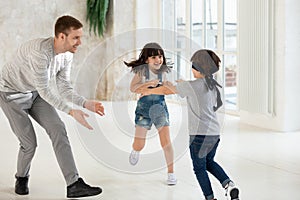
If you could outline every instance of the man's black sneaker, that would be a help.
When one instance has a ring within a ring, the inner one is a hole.
[[[28,181],[28,177],[18,177],[16,176],[15,190],[15,194],[16,193],[20,195],[25,195],[29,194]]]
[[[92,187],[85,183],[82,178],[78,178],[78,180],[74,183],[68,186],[67,189],[67,198],[75,198],[91,196],[97,195],[101,193],[102,191],[103,190],[99,187]]]

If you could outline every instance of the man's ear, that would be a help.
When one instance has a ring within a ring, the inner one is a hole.
[[[65,40],[66,36],[64,33],[59,33],[58,38],[62,40]]]

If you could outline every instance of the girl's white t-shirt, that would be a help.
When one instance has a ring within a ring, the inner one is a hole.
[[[144,83],[148,81],[153,80],[158,79],[158,74],[156,74],[150,70],[149,71],[149,80],[148,79],[147,81],[145,76],[142,77],[142,83]],[[167,75],[166,74],[168,73],[164,72],[162,74],[162,79],[163,83],[165,81],[167,81]]]

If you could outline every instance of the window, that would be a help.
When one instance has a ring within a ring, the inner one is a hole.
[[[196,44],[198,48],[206,48],[214,50],[220,57],[222,61],[222,69],[217,75],[219,81],[223,82],[224,88],[224,101],[226,110],[237,110],[237,74],[238,76],[237,64],[237,0],[192,0],[188,1],[182,0],[162,0],[162,23],[163,29],[171,30],[175,32],[175,48],[174,52],[169,54],[169,56],[174,62],[174,67],[178,74],[188,79],[192,78],[191,75],[190,64],[187,64],[188,60],[193,52],[188,52],[187,49],[191,46],[186,38],[190,38],[191,42],[190,43]]]

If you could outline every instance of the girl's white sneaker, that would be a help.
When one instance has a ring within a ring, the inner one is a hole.
[[[141,152],[133,150],[132,150],[129,157],[129,163],[134,166],[135,165],[136,165],[139,159],[139,153]]]
[[[170,185],[176,185],[177,184],[177,180],[175,174],[173,173],[168,173],[167,184]]]

